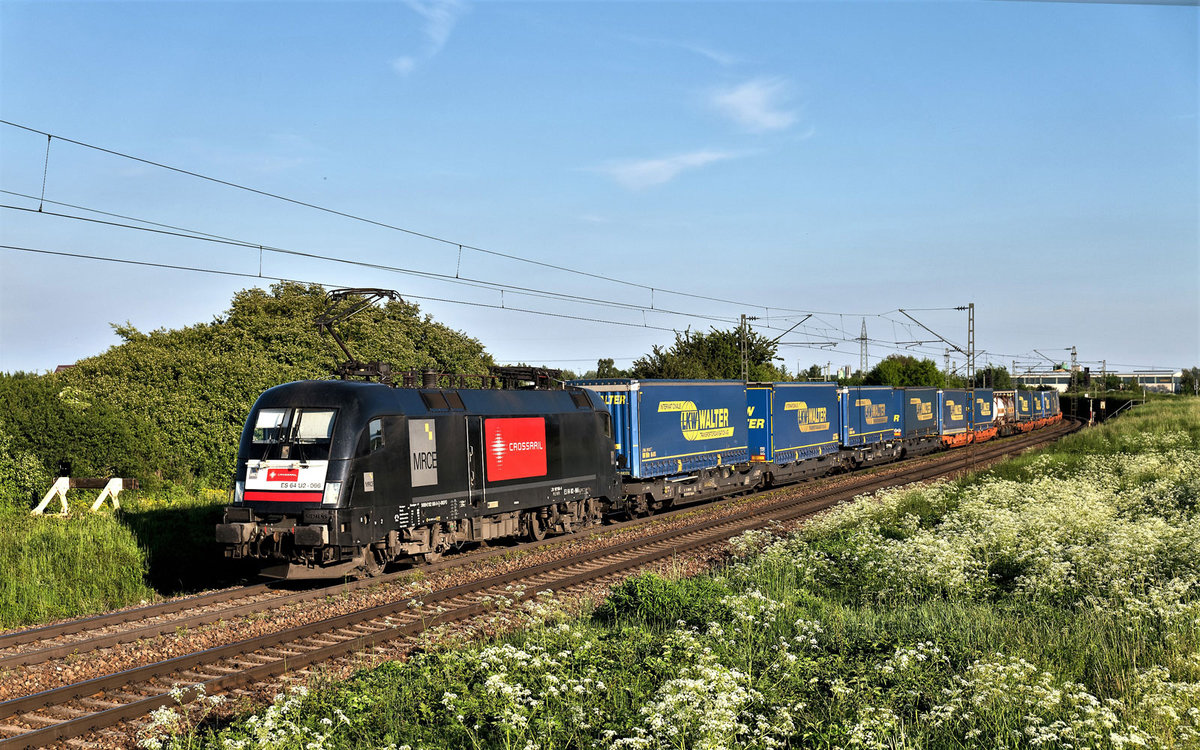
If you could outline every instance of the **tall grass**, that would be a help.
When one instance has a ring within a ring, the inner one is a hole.
[[[145,583],[146,553],[128,528],[108,514],[84,512],[62,518],[55,516],[31,516],[27,509],[0,506],[0,627],[9,628],[104,611],[154,597],[154,591]]]
[[[0,628],[17,627],[97,613],[165,595],[184,593],[226,584],[243,577],[247,570],[223,559],[212,537],[227,498],[224,492],[176,487],[152,491],[120,493],[121,510],[114,513],[109,507],[93,513],[85,509],[96,493],[72,490],[68,495],[73,512],[68,517],[30,515],[28,507],[0,504]]]
[[[283,695],[270,708],[219,730],[191,731],[180,710],[159,714],[164,736],[149,738],[147,746],[387,748],[1051,748],[1200,747],[1200,532],[1195,521],[1200,475],[1200,413],[1196,405],[1164,403],[979,478],[895,492],[839,508],[788,539],[760,531],[738,538],[733,559],[716,575],[690,581],[643,576],[624,582],[590,618],[568,619],[543,599],[529,605],[529,629],[488,644],[421,652],[409,660],[362,673],[348,683]]]
[[[228,584],[245,575],[249,569],[244,565],[225,560],[215,542],[214,527],[221,522],[223,508],[229,501],[228,492],[201,488],[193,490],[177,487],[150,493],[133,493],[127,501],[123,498],[120,518],[147,551],[147,581],[161,594],[185,593]]]

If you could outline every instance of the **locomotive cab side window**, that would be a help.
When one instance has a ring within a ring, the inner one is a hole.
[[[368,425],[368,441],[367,452],[370,453],[382,448],[384,444],[383,423],[382,419],[377,418],[370,421]]]

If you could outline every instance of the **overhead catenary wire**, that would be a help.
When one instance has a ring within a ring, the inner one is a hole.
[[[537,297],[567,301],[590,305],[644,311],[650,309],[642,305],[507,284],[468,277],[444,274],[277,247],[146,220],[53,201],[47,202],[149,225],[141,226],[51,211],[36,210],[26,207],[0,204],[0,209],[34,213],[45,216],[74,220],[119,228],[153,233],[180,238],[210,242],[259,251],[260,255],[264,251],[420,277],[442,282],[503,291]],[[681,311],[658,307],[653,312],[721,323],[735,323],[733,318]],[[0,192],[21,197],[34,198],[27,195],[6,190]]]
[[[623,308],[633,311],[642,311],[642,324],[637,328],[649,328],[646,312],[650,311],[723,323],[733,323],[735,319],[696,313],[672,310],[660,307],[652,308],[627,302],[605,300],[495,282],[460,276],[452,277],[432,271],[425,271],[295,250],[260,244],[256,241],[237,239],[196,229],[182,227],[75,204],[47,200],[51,204],[146,225],[104,221],[95,218],[52,211],[35,211],[24,206],[0,204],[0,209],[34,212],[41,215],[172,236],[177,238],[208,241],[235,247],[251,248],[261,253],[265,251],[391,272],[471,287],[499,290],[503,297],[504,290],[537,298],[575,301],[594,306]],[[881,338],[868,338],[870,343],[900,352],[900,348]],[[814,342],[809,348],[821,350],[836,346],[835,342]],[[20,198],[37,199],[29,194],[7,190],[0,191]],[[886,313],[868,313],[868,317],[877,317],[895,323]],[[817,329],[821,336],[836,337],[836,329],[829,328],[827,332]],[[767,324],[756,327],[777,330],[775,325]],[[804,320],[812,317],[816,313],[805,313]],[[787,342],[792,346],[804,346],[798,342]],[[262,277],[262,263],[259,263],[259,277]],[[503,298],[499,308],[507,308]],[[824,313],[841,315],[846,313]]]
[[[113,257],[12,245],[0,244],[0,249],[19,252],[163,269],[239,278],[262,279],[273,281],[298,283],[333,288],[346,285],[327,282],[245,272]],[[406,293],[402,297],[407,299],[513,312],[553,318],[592,322],[601,324],[678,333],[678,329],[642,323],[612,320],[511,306],[506,304],[499,304]],[[788,345],[820,351],[826,351],[830,342],[784,342]],[[891,342],[873,339],[871,343],[899,351]]]
[[[307,284],[330,288],[346,286],[342,284],[263,274],[261,277],[254,273],[157,262],[73,252],[0,244],[0,249],[19,252],[164,269],[240,278],[263,279],[274,281]],[[403,298],[407,300],[417,300],[520,313],[548,317],[597,323],[601,324],[678,333],[677,329],[645,323],[612,320],[511,306],[506,304],[496,304],[424,295],[404,293]]]
[[[398,232],[457,248],[460,255],[459,265],[461,266],[461,251],[465,249],[594,279],[650,291],[651,307],[635,306],[638,309],[680,314],[657,307],[654,303],[654,292],[770,311],[771,307],[759,303],[734,300],[671,289],[626,280],[481,247],[302,200],[130,154],[0,118],[0,124],[47,137],[47,170],[50,140],[55,139],[81,147],[219,185]],[[844,313],[776,307],[777,311],[800,314],[851,315],[858,317],[884,317],[877,313]],[[736,322],[731,318],[723,318],[687,313],[693,317],[710,319],[722,322]],[[481,283],[517,290],[515,286],[483,281]],[[429,272],[417,272],[431,276],[451,277]],[[923,310],[945,310],[954,308],[913,308]],[[249,243],[250,247],[259,247],[257,243]],[[264,249],[277,250],[264,245]],[[131,220],[148,223],[138,219]]]
[[[643,312],[642,324],[614,321],[610,321],[616,325],[674,331],[677,329],[649,325],[645,317],[647,310],[727,323],[735,319],[666,310],[656,305],[655,292],[719,303],[776,312],[776,319],[780,319],[779,313],[838,315],[842,322],[842,342],[861,339],[844,336],[844,316],[850,314],[856,317],[876,317],[896,323],[887,313],[845,313],[803,310],[794,308],[769,307],[760,303],[741,301],[670,289],[582,270],[477,246],[333,208],[260,189],[86,142],[6,120],[0,119],[0,124],[47,137],[42,190],[38,208],[55,201],[45,201],[45,194],[51,142],[55,139],[90,150],[275,200],[405,234],[456,248],[459,254],[455,276],[400,268],[308,254],[317,259],[351,263],[381,270],[410,274],[443,281],[456,281],[500,291],[502,296],[506,289],[514,293],[553,299],[573,299],[603,306],[620,307]],[[536,290],[479,279],[461,278],[461,254],[464,249],[594,279],[649,291],[650,307],[628,303],[615,303],[542,290]],[[473,303],[478,306],[508,309],[582,320],[593,320],[589,317],[510,308],[502,302],[501,306]],[[305,254],[259,244],[235,241],[243,246],[257,248],[261,254],[265,250],[273,252],[291,252],[297,255]],[[903,351],[890,342],[868,339],[870,343],[897,351]],[[408,294],[409,297],[467,304],[459,301]],[[262,279],[277,278],[262,275],[261,268],[259,274],[230,274]],[[128,219],[150,225],[165,227],[142,219]],[[207,235],[188,230],[188,236],[194,238]],[[909,308],[916,310],[949,310],[955,308]],[[89,212],[106,213],[95,209],[75,207]],[[780,330],[768,322],[764,327],[774,330]],[[162,267],[172,267],[172,264],[156,264]],[[2,191],[16,195],[22,195],[11,191]],[[65,216],[69,218],[81,219],[86,218]],[[106,260],[98,255],[96,260]],[[833,339],[838,337],[823,333]],[[198,268],[189,270],[206,271]],[[146,227],[129,227],[141,229]]]
[[[257,274],[251,273],[122,258],[117,258],[88,254],[0,244],[0,249],[13,251],[131,265],[242,278],[260,279]],[[674,332],[673,328],[620,321],[605,320],[591,317],[478,302],[414,294],[403,294],[403,298],[507,311],[620,326]],[[260,278],[274,281],[304,284],[330,288],[342,287],[347,285],[270,275],[264,275]]]
[[[260,189],[89,143],[7,120],[0,119],[0,124],[55,139],[81,147],[223,186],[324,213],[394,231],[449,246],[464,249],[550,269],[635,288],[703,300],[759,309],[767,309],[763,304],[732,300],[689,292],[669,289],[613,277],[490,249],[420,231]],[[808,311],[787,308],[786,311],[803,313]]]

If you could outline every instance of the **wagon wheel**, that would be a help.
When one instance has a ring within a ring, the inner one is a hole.
[[[432,564],[441,560],[444,553],[441,551],[431,550],[431,551],[424,553],[420,556],[423,563],[426,564]]]
[[[636,502],[636,512],[639,517],[647,517],[651,515],[653,511],[651,506],[652,496],[648,494],[639,496]]]

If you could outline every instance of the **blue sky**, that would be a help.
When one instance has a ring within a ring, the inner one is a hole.
[[[22,3],[0,1],[0,120],[451,240],[451,245],[323,213],[53,140],[47,168],[45,136],[0,124],[0,190],[0,204],[37,209],[45,171],[45,199],[276,247],[623,304],[601,307],[370,269],[265,253],[263,275],[400,290],[441,321],[479,338],[496,358],[588,370],[600,356],[628,363],[683,328],[729,327],[743,313],[771,337],[816,310],[779,348],[786,366],[858,364],[860,326],[866,316],[872,362],[898,349],[942,359],[943,346],[896,344],[931,338],[894,311],[976,304],[977,347],[996,364],[1030,366],[1076,345],[1081,361],[1174,368],[1200,364],[1197,7],[1025,2],[626,3],[278,2]],[[152,329],[204,322],[223,311],[234,291],[263,281],[0,250],[0,370],[44,371],[116,344],[110,322]],[[0,210],[0,244],[258,274],[259,252],[6,209]],[[966,314],[933,310],[911,313],[947,338],[965,346]],[[456,248],[462,243],[594,274],[570,274]],[[501,304],[570,318],[497,310]],[[45,210],[96,216],[46,203]]]

